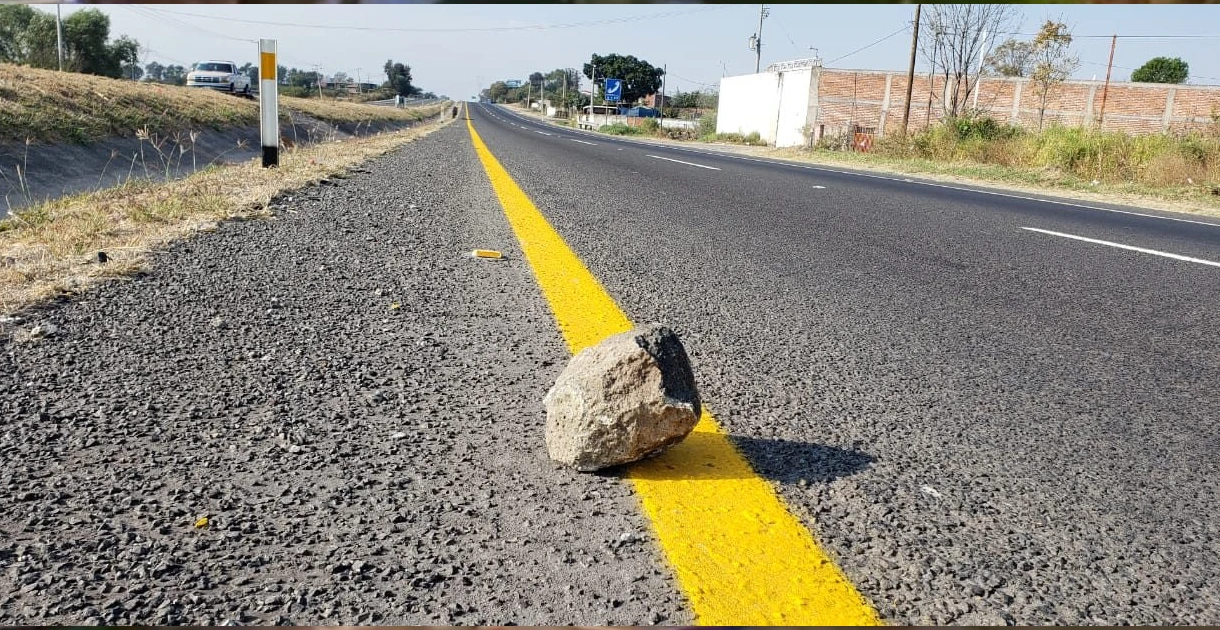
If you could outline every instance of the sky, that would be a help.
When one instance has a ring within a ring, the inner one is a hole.
[[[112,36],[126,33],[148,47],[142,62],[189,64],[204,59],[231,59],[239,64],[256,61],[258,38],[276,38],[282,65],[310,69],[318,65],[327,76],[340,72],[384,82],[383,65],[389,58],[409,64],[417,87],[459,99],[471,98],[494,80],[525,79],[531,72],[566,67],[581,68],[594,53],[633,55],[658,67],[667,66],[666,92],[716,89],[720,77],[753,73],[756,60],[747,39],[758,30],[760,5],[667,4],[499,5],[420,4],[306,5],[62,5],[64,14],[91,7],[110,14]],[[1072,46],[1082,63],[1074,78],[1104,80],[1112,33],[1118,35],[1112,80],[1128,80],[1130,72],[1154,56],[1180,57],[1189,63],[1192,84],[1220,84],[1220,5],[1122,4],[1090,5],[1013,5],[1021,14],[1018,31],[1032,34],[1047,17],[1067,22],[1076,38]],[[784,5],[771,6],[763,25],[762,64],[819,56],[827,67],[901,71],[908,68],[914,5]],[[928,65],[921,57],[916,70],[927,72]]]

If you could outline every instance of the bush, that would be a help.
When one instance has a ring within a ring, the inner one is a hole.
[[[640,129],[621,123],[616,123],[612,125],[603,125],[597,130],[600,132],[615,135],[640,135],[643,133]]]
[[[660,123],[658,119],[652,118],[647,118],[642,122],[641,129],[647,133],[655,133],[661,128]]]
[[[698,136],[703,137],[712,136],[716,134],[717,117],[715,113],[711,113],[700,118],[698,122]]]

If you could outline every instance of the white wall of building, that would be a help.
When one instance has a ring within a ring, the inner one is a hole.
[[[779,83],[777,73],[763,73],[722,78],[720,85],[716,133],[739,133],[743,135],[756,132],[770,143],[774,141],[774,125],[779,108]]]
[[[808,67],[784,72],[767,72],[721,79],[717,120],[717,132],[746,134],[757,132],[768,144],[781,147],[802,145],[807,143],[801,129],[806,123],[809,108],[812,71]]]

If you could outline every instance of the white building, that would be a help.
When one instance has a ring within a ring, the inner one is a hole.
[[[770,145],[780,147],[803,146],[812,141],[806,134],[806,124],[817,119],[817,75],[821,65],[820,59],[803,59],[769,65],[762,73],[721,78],[716,133],[738,133],[744,135],[756,132]]]

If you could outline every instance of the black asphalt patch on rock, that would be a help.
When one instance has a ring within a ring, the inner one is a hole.
[[[24,314],[0,347],[0,621],[4,624],[532,624],[684,624],[692,621],[627,483],[615,477],[582,475],[553,468],[545,455],[541,398],[569,357],[461,125],[454,124],[368,165],[349,179],[288,195],[274,204],[275,218],[227,223],[156,254],[149,274],[100,286],[71,302]],[[28,340],[18,333],[39,323],[56,326],[54,334]],[[505,261],[473,259],[472,248],[504,250]]]

